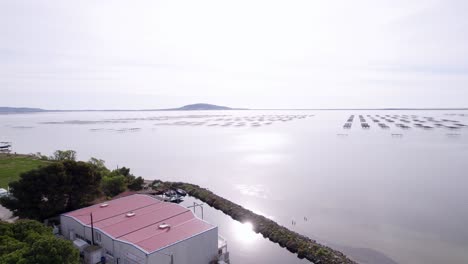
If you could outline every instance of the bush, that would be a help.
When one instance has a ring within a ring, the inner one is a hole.
[[[142,189],[144,184],[144,179],[141,177],[137,177],[128,184],[128,187],[130,190],[137,191]]]
[[[108,196],[114,196],[126,190],[125,177],[121,175],[117,175],[119,176],[105,176],[102,181],[102,189],[104,193]]]
[[[13,263],[24,264],[30,263],[41,264],[79,264],[79,251],[75,249],[70,241],[55,238],[50,228],[46,227],[38,222],[31,220],[20,220],[13,224],[0,222],[0,263],[5,264]]]

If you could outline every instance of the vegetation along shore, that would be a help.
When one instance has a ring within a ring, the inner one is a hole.
[[[21,218],[35,219],[40,221],[55,217],[61,213],[84,207],[113,197],[135,192],[160,194],[170,189],[182,189],[195,198],[243,223],[250,222],[254,231],[261,234],[266,238],[295,254],[302,259],[306,259],[317,264],[348,264],[355,263],[342,253],[319,243],[305,236],[290,230],[272,220],[257,214],[210,191],[194,184],[178,182],[164,182],[159,180],[145,181],[140,177],[136,177],[130,173],[130,169],[124,167],[114,170],[110,170],[105,167],[103,160],[92,158],[87,162],[76,161],[76,153],[72,151],[57,151],[51,158],[40,154],[30,155],[3,155],[0,160],[0,178],[3,186],[8,184],[11,188],[11,197],[4,197],[0,199],[0,203],[13,212],[14,216]],[[10,250],[7,255],[14,252]]]

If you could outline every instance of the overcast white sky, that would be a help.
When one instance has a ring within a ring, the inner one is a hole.
[[[78,1],[50,0],[0,0],[0,106],[25,106],[51,109],[116,108],[161,108],[201,102],[240,107],[263,108],[426,107],[468,107],[468,1],[398,0],[335,1],[331,0],[280,1],[268,0],[238,0],[234,1],[178,0],[157,1],[83,0]]]

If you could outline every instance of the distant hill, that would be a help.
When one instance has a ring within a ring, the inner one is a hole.
[[[212,105],[214,104],[196,103],[198,104],[193,104],[187,105],[177,108],[172,109],[168,109],[168,110],[185,111],[204,110],[244,110],[240,108],[232,108],[224,106]]]
[[[24,113],[41,112],[46,111],[46,110],[38,108],[34,108],[18,107],[0,107],[0,113]]]

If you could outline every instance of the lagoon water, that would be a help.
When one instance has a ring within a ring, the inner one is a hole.
[[[468,111],[348,111],[228,111],[152,112],[56,112],[29,114],[0,115],[0,141],[12,141],[14,152],[23,153],[41,152],[50,156],[56,149],[72,149],[77,151],[79,159],[86,160],[92,157],[105,159],[107,167],[128,166],[134,174],[145,178],[190,182],[209,188],[214,192],[310,237],[344,252],[361,263],[441,264],[468,264],[468,127]],[[215,212],[207,213],[206,218],[219,225],[221,234],[227,238],[232,263],[307,263],[258,235],[253,235],[247,227]],[[350,115],[356,115],[351,129],[342,129]],[[361,129],[359,114],[371,125],[369,129]],[[402,129],[394,125],[404,119],[410,129]],[[418,123],[429,125],[434,129],[423,129],[414,126]],[[390,129],[382,129],[376,123],[387,123]],[[460,129],[448,129],[458,123]]]

